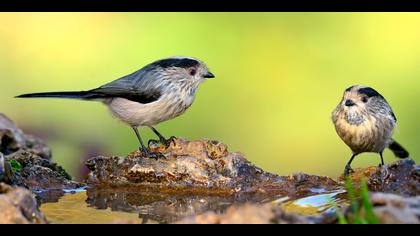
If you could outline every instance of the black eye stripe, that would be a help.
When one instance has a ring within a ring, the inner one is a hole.
[[[382,97],[382,95],[380,94],[375,90],[369,87],[365,87],[367,88],[362,88],[358,90],[358,93],[364,95],[365,95],[370,98],[371,97]]]

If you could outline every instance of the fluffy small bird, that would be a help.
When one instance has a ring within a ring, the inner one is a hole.
[[[370,152],[379,153],[381,158],[381,165],[384,165],[383,156],[383,152],[386,148],[390,148],[397,157],[402,158],[406,158],[410,155],[402,146],[392,139],[393,132],[396,127],[397,119],[392,109],[384,97],[372,88],[364,86],[352,86],[345,90],[343,98],[333,112],[332,119],[337,133],[344,142],[349,146],[353,153],[352,157],[347,164],[344,171],[344,175],[348,176],[352,170],[351,165],[354,158],[358,155],[365,152]]]
[[[173,138],[167,139],[156,130],[154,126],[160,123],[174,118],[184,113],[193,103],[199,85],[208,78],[216,77],[211,73],[206,65],[200,60],[190,57],[171,57],[156,61],[131,74],[104,85],[98,88],[86,91],[68,92],[52,92],[24,94],[16,97],[23,98],[64,98],[79,99],[91,101],[99,101],[107,105],[112,114],[118,119],[132,127],[137,137],[140,144],[140,149],[146,157],[153,158],[163,157],[162,153],[153,153],[148,150],[142,140],[138,128],[143,127],[148,127],[159,137],[159,141],[165,145],[168,146]]]

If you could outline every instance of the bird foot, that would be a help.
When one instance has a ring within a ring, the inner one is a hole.
[[[354,171],[351,167],[350,165],[346,165],[346,166],[344,170],[344,176],[346,177],[350,177],[348,176],[352,173],[354,173]]]
[[[149,140],[148,142],[148,146],[159,144],[159,143],[164,145],[166,149],[167,148],[169,147],[171,143],[175,144],[176,137],[172,136],[168,139],[163,139],[163,138],[159,140]]]
[[[149,151],[145,148],[140,148],[139,150],[141,151],[146,158],[156,159],[156,160],[160,159],[164,159],[166,158],[162,153],[158,152],[151,152]]]

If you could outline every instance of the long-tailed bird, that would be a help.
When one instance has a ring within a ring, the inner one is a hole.
[[[332,114],[332,119],[338,134],[343,141],[349,146],[353,153],[352,157],[345,167],[344,174],[347,177],[352,170],[351,164],[356,155],[366,152],[370,152],[379,153],[381,158],[381,165],[384,165],[383,156],[383,152],[386,148],[390,148],[397,157],[402,158],[406,158],[410,155],[402,146],[392,139],[393,132],[396,126],[397,119],[392,109],[384,97],[375,90],[369,87],[363,86],[352,86],[345,90],[344,94],[342,99]]]
[[[199,85],[208,78],[214,78],[214,76],[203,62],[197,59],[190,57],[172,57],[170,58],[162,59],[149,64],[135,72],[95,89],[86,91],[68,92],[52,92],[24,94],[16,97],[23,98],[61,98],[80,99],[90,101],[99,101],[107,105],[112,114],[117,118],[130,126],[134,131],[140,144],[140,149],[146,157],[153,158],[164,157],[161,153],[150,152],[146,147],[141,138],[138,128],[143,127],[149,127],[159,138],[160,142],[167,146],[169,145],[173,137],[169,139],[165,138],[153,127],[160,123],[174,118],[184,113],[193,103]]]

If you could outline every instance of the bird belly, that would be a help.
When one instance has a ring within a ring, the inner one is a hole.
[[[362,123],[358,125],[353,124],[349,124],[345,119],[338,119],[335,124],[336,130],[341,139],[350,147],[353,153],[374,152],[382,152],[388,145],[391,139],[393,127],[383,127],[383,125],[378,125],[377,122],[378,122],[375,118],[371,118],[366,120]]]
[[[133,127],[149,126],[153,126],[159,123],[173,118],[180,115],[184,112],[186,108],[182,110],[182,106],[173,101],[169,101],[166,99],[161,99],[150,103],[144,104],[132,101],[122,98],[114,98],[108,104],[110,110],[113,115],[118,119],[128,124]]]

